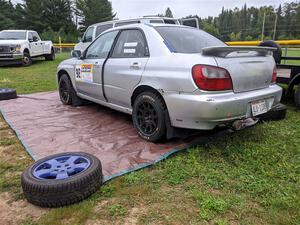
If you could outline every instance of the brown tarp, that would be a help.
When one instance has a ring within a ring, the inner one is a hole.
[[[193,144],[198,143],[201,138],[197,137],[191,137],[185,140],[175,140],[169,141],[163,144],[156,144],[145,141],[139,138],[132,124],[131,116],[121,113],[99,105],[93,104],[87,106],[75,107],[62,105],[57,92],[46,92],[19,96],[19,98],[5,101],[0,101],[0,108],[3,115],[6,120],[15,131],[30,155],[36,160],[52,154],[71,151],[81,151],[93,154],[101,160],[103,168],[103,173],[106,180],[122,174],[154,163],[164,158],[177,150],[185,148]]]

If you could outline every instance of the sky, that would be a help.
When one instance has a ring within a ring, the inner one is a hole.
[[[155,15],[164,13],[167,7],[171,8],[174,17],[179,18],[184,17],[190,15],[198,15],[203,18],[210,16],[217,16],[221,11],[222,7],[233,9],[235,6],[240,8],[246,3],[248,7],[253,6],[257,7],[266,5],[277,6],[286,2],[292,2],[292,0],[247,0],[249,1],[241,0],[110,0],[112,3],[113,11],[117,14],[117,18],[122,19],[130,18],[139,17],[147,15]],[[22,0],[12,0],[13,3],[22,2]]]

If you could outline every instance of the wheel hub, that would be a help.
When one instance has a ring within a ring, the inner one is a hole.
[[[44,161],[37,165],[33,171],[33,174],[36,178],[41,179],[45,179],[56,180],[65,179],[73,176],[86,170],[90,165],[90,160],[87,158],[82,156],[74,155],[65,155],[67,156],[63,156],[57,157]]]

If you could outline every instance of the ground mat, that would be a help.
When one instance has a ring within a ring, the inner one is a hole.
[[[142,140],[137,134],[132,124],[131,116],[110,109],[96,104],[78,107],[66,106],[61,103],[57,92],[48,92],[25,95],[21,95],[16,99],[0,101],[0,106],[1,112],[5,119],[16,133],[24,146],[33,159],[37,160],[41,158],[52,154],[71,151],[81,151],[93,154],[101,160],[103,169],[104,179],[105,181],[128,172],[145,167],[161,160],[173,153],[199,143],[202,141],[203,137],[196,135],[183,140],[177,139],[160,144],[155,144]]]

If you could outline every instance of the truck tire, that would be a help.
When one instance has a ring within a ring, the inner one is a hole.
[[[133,110],[132,117],[134,126],[140,137],[148,141],[153,142],[158,142],[162,140],[166,135],[166,116],[167,110],[162,98],[158,95],[152,92],[144,92],[137,96],[134,102],[133,106]]]
[[[51,54],[49,54],[45,55],[45,59],[48,61],[52,61],[55,60],[55,52],[53,48],[51,48]]]
[[[7,88],[0,88],[0,100],[7,100],[17,98],[17,94],[15,89]]]
[[[258,116],[259,119],[263,121],[275,121],[284,119],[286,116],[287,107],[283,104],[280,103],[277,105],[268,112],[264,114]]]
[[[83,105],[84,103],[83,99],[79,98],[76,93],[76,92],[73,87],[68,75],[67,74],[63,74],[60,78],[58,83],[59,89],[59,95],[62,103],[66,105],[70,105],[77,106]]]
[[[23,54],[22,65],[26,67],[31,65],[32,64],[32,60],[30,55],[26,50]]]
[[[100,160],[91,154],[80,152],[71,152],[69,153],[62,153],[49,156],[39,160],[25,170],[21,177],[21,183],[24,195],[30,203],[43,207],[60,207],[72,204],[80,201],[86,198],[98,190],[102,184],[103,180],[102,168]]]
[[[299,83],[296,92],[295,90],[294,97],[294,101],[297,108],[300,109],[300,85]]]
[[[280,45],[275,42],[271,40],[265,40],[267,41],[262,41],[259,45],[259,46],[264,47],[272,47],[277,49],[273,52],[273,53],[274,61],[275,59],[276,64],[280,64],[281,62],[282,53],[282,49],[281,49]]]

